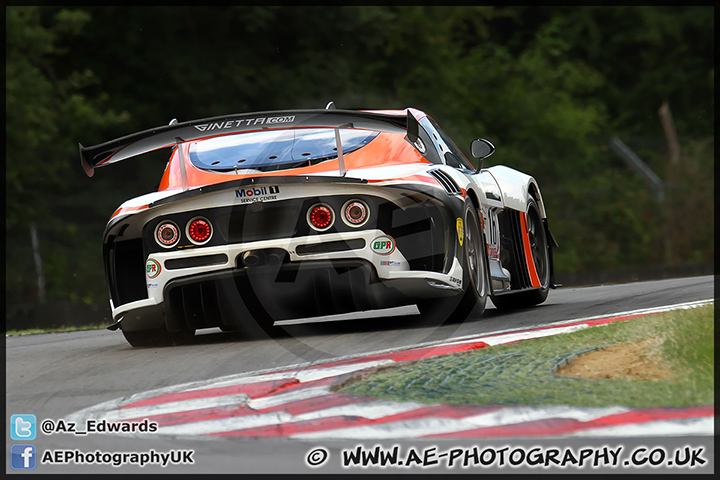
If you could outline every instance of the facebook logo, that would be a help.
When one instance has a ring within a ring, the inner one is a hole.
[[[36,428],[36,419],[35,415],[29,414],[22,414],[18,415],[12,415],[10,424],[11,434],[11,439],[16,440],[35,440],[37,431]]]
[[[16,444],[11,446],[11,468],[15,470],[32,470],[36,468],[36,449],[35,445],[29,444]]]

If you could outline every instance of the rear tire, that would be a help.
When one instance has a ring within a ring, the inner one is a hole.
[[[481,227],[477,212],[472,203],[466,204],[464,217],[465,255],[465,278],[470,280],[462,302],[458,307],[458,313],[463,318],[472,313],[479,316],[484,312],[489,294],[490,284],[488,274],[487,248],[484,239],[483,231]]]
[[[466,320],[469,315],[481,316],[485,309],[490,288],[486,250],[486,245],[476,209],[471,202],[466,202],[464,210],[463,247],[464,256],[463,275],[463,285],[467,286],[465,292],[455,297],[431,299],[418,302],[417,306],[423,316],[433,316],[437,318],[442,315],[447,315],[445,322],[454,323]]]
[[[528,203],[527,214],[527,226],[532,259],[542,287],[536,289],[490,297],[497,309],[506,310],[525,308],[542,303],[547,299],[550,287],[550,246],[546,233],[545,227],[542,221],[536,201],[531,197]]]

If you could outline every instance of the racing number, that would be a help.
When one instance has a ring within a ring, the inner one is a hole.
[[[486,224],[488,229],[487,236],[490,244],[495,245],[497,244],[497,221],[496,216],[493,209],[488,209],[488,213],[486,217]]]
[[[486,229],[486,238],[488,241],[488,252],[490,257],[495,257],[498,252],[498,230],[497,217],[494,209],[489,208],[486,215],[483,211],[484,222]]]

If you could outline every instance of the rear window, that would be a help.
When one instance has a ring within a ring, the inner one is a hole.
[[[193,143],[190,148],[190,159],[194,166],[202,169],[216,171],[232,171],[236,169],[250,169],[265,171],[299,168],[316,164],[337,157],[335,128],[302,128],[298,129],[270,130],[217,137]],[[340,129],[343,154],[351,153],[366,145],[377,136],[380,132],[354,129]]]

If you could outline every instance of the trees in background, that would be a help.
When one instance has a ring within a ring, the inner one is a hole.
[[[559,273],[686,263],[710,263],[714,257],[713,220],[714,23],[711,7],[523,7],[455,6],[139,7],[60,7],[14,6],[6,8],[6,272],[8,304],[33,300],[38,288],[34,253],[40,253],[48,298],[90,303],[106,301],[99,242],[106,219],[123,200],[153,189],[165,164],[162,156],[124,163],[86,178],[80,167],[76,144],[90,145],[170,122],[248,111],[322,107],[332,99],[339,108],[420,108],[431,114],[464,150],[477,135],[493,140],[498,149],[489,164],[503,163],[532,174],[539,181],[549,210],[551,227],[562,248],[554,255]],[[612,137],[618,137],[664,181],[665,202],[658,202],[643,178],[628,167],[608,146]],[[657,111],[665,101],[669,105],[679,147],[670,163],[670,145]],[[34,227],[39,234],[39,252],[32,251],[30,231]]]

